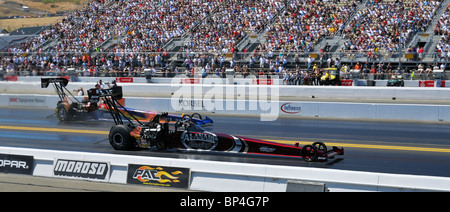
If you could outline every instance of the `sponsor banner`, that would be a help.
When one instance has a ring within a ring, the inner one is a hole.
[[[116,81],[122,83],[132,83],[134,82],[134,78],[132,77],[121,77],[117,78],[116,76]]]
[[[0,154],[0,172],[7,173],[24,174],[31,175],[33,170],[34,164],[34,156],[16,155],[4,154]]]
[[[127,181],[128,184],[134,184],[165,187],[188,188],[190,180],[190,168],[171,167],[147,165],[128,164]]]
[[[85,161],[74,160],[60,159],[55,159],[53,165],[53,175],[55,176],[69,178],[86,179],[102,181],[107,181],[109,178],[110,166],[109,162]]]
[[[347,79],[343,79],[342,81],[341,79],[342,85],[343,86],[352,86],[353,84],[353,80]]]
[[[6,76],[4,77],[5,81],[18,81],[18,77],[16,76]]]
[[[419,80],[419,87],[434,87],[434,81],[432,80]]]
[[[183,99],[179,99],[178,101],[178,105],[176,106],[184,108],[189,108],[189,107],[193,109],[196,108],[204,110],[203,109],[205,108],[205,104],[203,100],[190,100],[192,99],[187,100]]]
[[[253,79],[252,82],[253,85],[273,85],[274,83],[273,84],[273,79],[263,79],[259,78],[261,79]]]
[[[42,96],[35,96],[37,97],[29,96],[9,96],[9,105],[12,106],[46,106],[46,97]]]
[[[435,87],[435,81],[433,80],[419,80],[419,87]],[[440,83],[440,87],[446,87],[446,85],[445,80],[441,80]]]
[[[200,79],[198,78],[182,78],[184,79],[180,79],[180,84],[200,84]]]
[[[293,103],[289,102],[281,105],[280,109],[282,112],[282,114],[295,114],[300,113],[302,109],[301,104],[297,103]]]

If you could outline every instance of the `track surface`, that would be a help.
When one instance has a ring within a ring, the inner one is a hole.
[[[208,130],[263,139],[273,140],[278,142],[294,144],[296,142],[303,144],[318,141],[325,142],[328,146],[335,145],[344,147],[345,151],[344,159],[334,161],[330,163],[306,163],[300,159],[234,154],[217,153],[167,152],[156,152],[147,150],[126,152],[113,150],[106,139],[113,122],[102,120],[79,121],[68,123],[62,123],[57,120],[52,109],[0,108],[0,146],[22,147],[30,148],[107,153],[176,158],[192,160],[205,160],[298,166],[329,168],[333,169],[434,176],[450,177],[450,125],[444,124],[410,123],[378,122],[350,121],[314,119],[282,118],[272,122],[262,122],[256,117],[236,117],[215,115],[211,116],[215,123],[212,127],[207,128]]]

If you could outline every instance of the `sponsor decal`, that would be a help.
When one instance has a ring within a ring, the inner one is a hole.
[[[54,176],[58,176],[72,178],[92,179],[97,180],[102,180],[106,181],[109,177],[110,168],[110,164],[106,162],[82,161],[75,160],[55,159],[53,166],[53,172]]]
[[[196,132],[184,131],[182,135],[181,136],[181,141],[184,146],[188,149],[212,150],[216,147],[218,143],[218,139],[216,134],[209,132],[206,131],[202,132]]]
[[[190,179],[190,169],[186,168],[174,167],[154,166],[150,165],[146,165],[128,164],[127,183],[130,184],[135,184],[155,186],[170,187],[184,188],[188,188]]]
[[[286,103],[284,104],[280,107],[281,111],[285,112],[283,113],[291,114],[295,114],[301,112],[301,106],[299,104],[293,103]]]
[[[261,152],[273,152],[277,149],[276,148],[264,146],[263,146],[259,148]]]
[[[31,175],[33,170],[34,164],[34,156],[16,155],[4,154],[0,154],[0,172],[7,173],[24,174]]]

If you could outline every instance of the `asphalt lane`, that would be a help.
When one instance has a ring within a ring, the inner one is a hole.
[[[435,123],[411,123],[350,121],[336,120],[285,118],[281,118],[272,122],[261,122],[258,117],[227,116],[209,115],[216,123],[207,130],[270,140],[285,143],[309,143],[320,141],[330,144],[344,146],[345,152],[344,159],[330,163],[305,163],[301,159],[220,153],[164,152],[154,152],[146,150],[129,152],[113,150],[106,140],[108,131],[113,124],[111,121],[99,120],[78,121],[67,123],[60,122],[53,116],[54,110],[46,109],[0,108],[0,146],[24,147],[31,148],[94,152],[176,158],[192,160],[208,160],[296,166],[316,167],[347,170],[437,176],[450,177],[450,141],[450,125]]]

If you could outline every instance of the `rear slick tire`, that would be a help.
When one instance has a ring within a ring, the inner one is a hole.
[[[131,130],[128,126],[124,125],[116,125],[111,128],[109,135],[109,141],[112,146],[115,150],[132,150],[134,149],[136,145],[135,144],[136,142],[134,137],[130,135]]]
[[[66,107],[66,105],[62,103],[58,104],[55,110],[55,113],[57,117],[60,121],[68,121],[72,120],[72,115]]]

